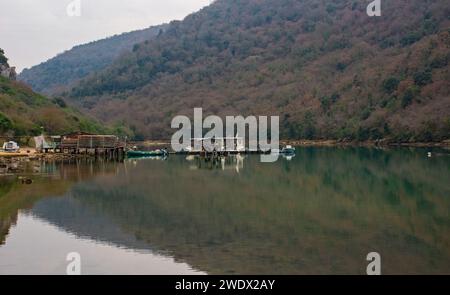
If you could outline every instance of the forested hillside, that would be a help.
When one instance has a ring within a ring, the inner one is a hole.
[[[281,132],[284,138],[368,140],[382,138],[397,141],[429,141],[450,138],[450,75],[449,70],[450,48],[450,7],[446,0],[407,0],[383,1],[381,17],[368,17],[365,10],[369,1],[357,0],[218,0],[208,7],[180,22],[173,22],[165,33],[152,40],[135,46],[131,52],[122,56],[110,66],[77,84],[67,95],[71,102],[106,122],[130,126],[137,138],[167,138],[171,135],[170,122],[175,114],[192,114],[193,107],[203,107],[207,113],[240,115],[279,115],[282,123]]]
[[[20,82],[12,81],[0,76],[0,136],[15,136],[34,135],[41,134],[42,131],[52,135],[75,131],[100,132],[105,131],[105,128],[93,119],[91,119],[70,107],[66,105],[64,101],[60,99],[55,99],[51,100],[41,95],[34,92],[27,86]]]
[[[98,122],[83,115],[79,112],[70,107],[61,98],[51,100],[41,95],[34,92],[26,85],[20,82],[14,81],[0,75],[0,136],[25,136],[41,134],[44,130],[47,134],[60,134],[65,132],[78,131],[84,131],[97,132],[106,130]],[[2,49],[0,49],[0,65],[9,67],[7,59]]]
[[[144,42],[153,38],[159,34],[165,29],[166,25],[161,25],[142,30],[135,31],[114,36],[101,40],[78,46],[59,55],[30,69],[26,69],[19,75],[18,79],[32,86],[34,90],[46,94],[51,94],[64,89],[80,79],[86,77],[92,72],[99,71],[110,65],[119,55],[132,50],[133,46],[138,43]]]

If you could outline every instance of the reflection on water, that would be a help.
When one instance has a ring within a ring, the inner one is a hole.
[[[426,150],[385,150],[357,148],[299,148],[294,158],[282,158],[276,163],[259,163],[259,156],[240,156],[206,161],[198,157],[172,156],[165,160],[133,160],[122,163],[86,162],[41,165],[44,174],[34,176],[32,185],[23,185],[14,178],[0,178],[0,246],[0,273],[52,273],[66,268],[56,267],[56,261],[64,265],[65,260],[55,253],[86,250],[85,262],[92,273],[157,273],[166,266],[167,273],[189,273],[196,270],[211,274],[364,274],[366,267],[366,254],[375,251],[382,255],[382,273],[439,273],[450,274],[450,185],[450,157],[444,152],[428,159]],[[42,240],[40,245],[34,243],[37,233],[46,234],[45,227],[57,232]],[[40,255],[26,255],[27,261],[19,258],[34,251]],[[116,252],[121,259],[107,259]],[[127,254],[136,258],[125,258]]]
[[[197,155],[190,155],[186,157],[187,161],[191,162],[190,168],[191,170],[204,169],[210,169],[208,170],[219,169],[224,171],[227,170],[233,170],[238,174],[244,167],[244,160],[246,156],[238,154],[237,155],[227,156],[222,156],[209,158],[205,158]]]
[[[202,274],[192,270],[187,264],[176,262],[171,258],[154,254],[149,251],[132,251],[102,243],[94,243],[90,240],[68,233],[44,221],[26,214],[20,214],[19,222],[11,231],[11,236],[0,254],[0,274],[51,274],[60,275],[66,273],[67,263],[65,259],[68,253],[75,250],[81,255],[83,274],[111,274],[126,273],[154,275],[165,274]],[[32,244],[23,243],[32,239]]]

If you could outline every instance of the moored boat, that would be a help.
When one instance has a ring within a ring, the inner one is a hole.
[[[282,149],[281,152],[283,154],[290,155],[295,154],[295,150],[296,152],[295,148],[290,145],[288,145]]]
[[[163,157],[168,155],[168,152],[165,150],[146,151],[138,151],[132,150],[127,152],[127,157],[130,158],[152,157]]]

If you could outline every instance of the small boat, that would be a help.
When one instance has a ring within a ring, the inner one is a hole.
[[[290,145],[288,145],[281,150],[281,154],[290,155],[295,154],[295,150],[296,152],[295,148]]]
[[[164,157],[168,155],[168,152],[165,150],[146,151],[138,151],[132,150],[127,152],[127,157],[129,158],[133,158],[152,157]]]

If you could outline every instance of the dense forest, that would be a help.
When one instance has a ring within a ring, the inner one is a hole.
[[[164,31],[167,25],[160,25],[141,30],[135,31],[114,36],[101,40],[82,45],[77,46],[57,56],[30,69],[26,69],[17,77],[22,81],[32,86],[34,90],[46,94],[52,94],[63,89],[88,75],[93,72],[99,71],[110,65],[117,57],[126,52],[132,50],[134,44],[140,43],[153,38]]]
[[[67,105],[64,100],[55,98],[51,100],[43,96],[32,91],[30,87],[21,82],[13,81],[0,75],[0,135],[10,137],[36,135],[45,132],[48,134],[57,134],[74,131],[87,131],[96,132],[106,130],[98,122],[93,119],[89,118],[77,111]],[[7,59],[4,54],[3,50],[0,49],[0,65],[7,65]]]
[[[175,114],[191,115],[193,107],[203,107],[206,113],[222,115],[280,115],[281,133],[284,138],[363,140],[385,139],[395,141],[436,141],[450,138],[450,75],[449,71],[450,47],[450,7],[446,0],[409,0],[383,1],[382,17],[370,17],[365,13],[368,1],[346,0],[219,0],[182,21],[172,22],[167,30],[152,40],[135,45],[132,51],[116,60],[111,66],[86,78],[65,94],[69,101],[108,123],[129,126],[137,138],[167,138],[171,135],[170,122]]]

